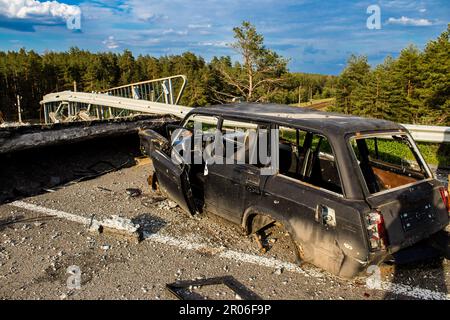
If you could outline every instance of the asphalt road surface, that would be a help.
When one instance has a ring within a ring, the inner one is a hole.
[[[202,215],[194,218],[190,217],[169,201],[148,189],[147,178],[153,169],[150,162],[102,175],[98,178],[45,192],[32,197],[25,197],[0,207],[0,299],[176,299],[166,288],[166,284],[180,281],[225,276],[231,276],[252,298],[271,299],[449,299],[450,270],[448,260],[436,259],[419,264],[404,266],[383,265],[380,269],[380,279],[374,278],[377,273],[350,281],[340,279],[310,265],[297,266],[293,262],[291,253],[282,230],[275,230],[269,237],[273,248],[263,255],[254,240],[243,235],[238,227],[219,218]],[[99,220],[115,215],[129,218],[143,226],[147,238],[138,244],[118,235],[107,235],[90,232],[84,224],[52,216],[53,212]],[[224,285],[211,286],[192,286],[183,292],[187,297],[211,299],[243,299],[247,296],[240,296]],[[142,195],[132,198],[126,191],[127,187],[142,189]],[[79,276],[79,287],[72,276]]]

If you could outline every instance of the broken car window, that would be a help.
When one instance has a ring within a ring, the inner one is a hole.
[[[406,135],[382,135],[378,136],[373,136],[352,138],[350,141],[361,170],[370,193],[374,193],[399,187],[428,178],[428,175],[425,166],[413,147],[413,144]]]
[[[214,141],[214,137],[216,133],[218,122],[218,117],[198,115],[193,114],[184,123],[183,129],[174,131],[172,138],[172,146],[177,148],[181,156],[188,158],[185,152],[189,152],[193,151],[198,156],[194,156],[193,159],[202,158],[202,154],[206,147]]]
[[[270,130],[268,125],[259,125],[254,123],[230,120],[224,119],[221,129],[223,137],[224,149],[224,156],[226,159],[226,163],[243,163],[255,165],[261,167],[267,165],[269,161]]]
[[[203,131],[201,132],[203,133],[214,133],[217,128],[218,118],[209,116],[197,115],[191,115],[186,121],[184,125],[184,128],[193,131],[194,129]]]
[[[306,132],[301,130],[285,127],[279,127],[279,154],[279,173],[287,175],[296,178],[300,170],[300,166],[304,157],[304,145],[306,137]]]
[[[339,175],[332,149],[326,137],[297,129],[285,127],[280,127],[280,147],[279,162],[280,164],[279,173],[290,177],[342,195],[342,189]]]
[[[305,174],[304,178],[307,182],[316,186],[339,194],[343,194],[341,182],[333,151],[332,150],[331,145],[326,137],[319,135],[313,135],[310,150],[305,158],[304,165],[304,170]]]

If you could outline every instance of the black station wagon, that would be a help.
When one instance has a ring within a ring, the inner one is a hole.
[[[188,213],[206,212],[218,215],[242,226],[247,234],[255,233],[276,221],[287,230],[296,246],[297,256],[302,260],[313,264],[341,277],[350,278],[363,274],[369,265],[378,264],[397,253],[405,250],[445,229],[449,220],[448,200],[444,187],[433,175],[407,130],[401,125],[387,121],[357,117],[273,104],[241,104],[194,108],[178,126],[170,125],[168,131],[169,139],[151,130],[140,131],[141,142],[154,164],[153,186],[157,186]]]

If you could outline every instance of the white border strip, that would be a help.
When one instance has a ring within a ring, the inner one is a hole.
[[[214,252],[220,257],[239,262],[248,263],[270,268],[282,268],[288,271],[318,278],[326,275],[320,271],[310,270],[304,270],[295,264],[271,258],[263,257],[251,254],[248,254],[224,248],[217,248],[211,247],[205,244],[197,243],[193,243],[187,240],[159,234],[144,233],[144,239],[158,243],[172,246],[186,250],[198,251],[207,250],[210,252]],[[399,284],[383,281],[374,289],[425,300],[433,299],[440,300],[450,300],[450,294],[445,293],[402,284]],[[8,204],[15,207],[58,217],[71,221],[87,225],[91,223],[96,223],[103,224],[101,222],[77,215],[28,203],[21,201],[18,201]]]

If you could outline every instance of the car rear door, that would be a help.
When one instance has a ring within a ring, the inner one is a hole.
[[[376,132],[368,134],[361,134],[350,139],[353,150],[361,170],[357,174],[361,173],[366,187],[366,200],[375,216],[380,222],[384,243],[392,253],[427,238],[445,227],[448,223],[448,213],[441,194],[442,184],[434,179],[412,138],[405,133],[390,133]],[[365,220],[367,225],[371,224],[372,219],[367,216]],[[379,218],[377,214],[382,214]]]
[[[387,235],[388,248],[394,251],[411,245],[421,240],[426,238],[444,228],[448,223],[448,214],[441,196],[440,191],[441,186],[439,182],[430,179],[430,180],[398,190],[391,191],[382,193],[368,197],[367,201],[372,209],[379,211],[382,214]]]

